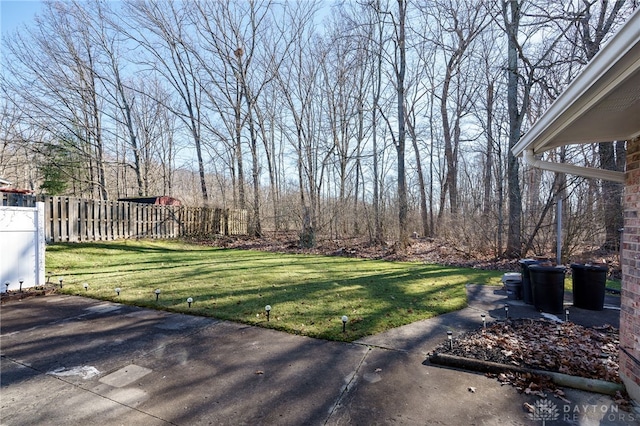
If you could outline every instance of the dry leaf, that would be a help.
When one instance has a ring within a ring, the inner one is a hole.
[[[618,330],[611,326],[588,328],[569,322],[559,323],[544,319],[515,319],[508,321],[500,321],[474,331],[463,334],[456,339],[456,345],[451,349],[446,341],[435,352],[447,353],[458,356],[529,368],[565,373],[570,375],[610,381],[620,383],[618,372],[618,358],[619,336]],[[509,384],[528,394],[541,396],[550,393],[565,401],[563,393],[556,393],[557,386],[550,381],[528,374],[502,374],[494,375],[501,384]]]

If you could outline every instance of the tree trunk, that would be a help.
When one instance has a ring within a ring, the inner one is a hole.
[[[494,87],[493,82],[489,82],[487,89],[486,108],[487,120],[486,127],[487,140],[485,158],[484,183],[483,206],[483,216],[487,219],[494,208],[491,195],[493,170],[493,147],[494,143],[493,136],[493,114],[494,92]]]
[[[505,21],[508,38],[508,77],[507,98],[509,121],[509,145],[507,170],[508,192],[508,227],[506,256],[513,258],[520,257],[522,248],[521,234],[522,200],[519,177],[519,164],[517,159],[511,151],[520,138],[522,118],[518,106],[518,33],[520,14],[520,5],[516,0],[509,1],[503,0],[503,16]]]
[[[397,155],[398,203],[399,225],[398,248],[403,251],[408,245],[407,222],[408,209],[407,196],[405,164],[405,142],[406,138],[405,127],[405,108],[404,110],[405,90],[406,55],[405,36],[405,23],[406,5],[404,0],[398,0],[398,36],[399,62],[397,70],[397,109],[398,133],[396,149]]]

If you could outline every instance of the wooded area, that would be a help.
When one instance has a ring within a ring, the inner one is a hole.
[[[621,185],[521,167],[510,149],[638,5],[634,0],[586,0],[563,2],[547,0],[377,0],[340,2],[255,0],[172,2],[160,0],[97,1],[47,2],[34,24],[20,28],[2,41],[0,177],[42,194],[99,199],[106,203],[119,198],[162,194],[181,199],[185,205],[217,206],[249,211],[249,233],[257,237],[267,232],[298,230],[303,245],[313,245],[317,234],[335,238],[364,236],[374,243],[394,242],[402,250],[412,233],[446,239],[468,250],[510,257],[545,252],[555,245],[556,202],[562,200],[564,254],[583,248],[617,249],[622,222]],[[604,141],[598,144],[573,145],[545,154],[545,159],[617,170],[624,169],[625,141]]]

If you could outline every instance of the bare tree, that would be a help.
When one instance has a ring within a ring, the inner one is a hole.
[[[6,54],[10,55],[5,72],[3,84],[11,93],[14,104],[23,111],[25,120],[51,134],[53,140],[67,141],[58,148],[70,151],[71,156],[55,158],[80,158],[87,165],[82,170],[83,175],[76,175],[62,163],[53,165],[62,173],[66,173],[71,180],[87,187],[87,192],[79,191],[104,199],[108,198],[105,168],[103,129],[103,114],[96,71],[97,67],[96,48],[92,44],[86,23],[71,14],[73,6],[65,3],[47,3],[42,15],[36,19],[37,27],[16,35],[5,44]],[[44,153],[46,146],[33,146]]]
[[[188,28],[184,10],[176,7],[176,4],[157,0],[151,0],[142,2],[125,2],[125,14],[132,19],[120,31],[126,31],[127,36],[148,54],[148,59],[139,62],[139,66],[146,66],[150,71],[159,75],[172,87],[182,103],[182,109],[171,109],[181,120],[189,130],[193,141],[193,147],[196,152],[202,200],[205,204],[209,202],[202,145],[202,92],[198,81],[199,71],[192,53],[193,47],[190,38],[192,31]],[[164,105],[169,109],[173,105]]]

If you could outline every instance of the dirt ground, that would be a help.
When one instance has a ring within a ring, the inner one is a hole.
[[[334,256],[339,256],[397,261],[414,261],[452,266],[467,267],[489,270],[496,270],[518,272],[522,269],[516,259],[497,258],[490,254],[475,252],[463,247],[459,247],[454,243],[439,239],[418,237],[409,239],[410,245],[403,251],[399,251],[393,244],[373,244],[363,238],[338,239],[318,238],[314,248],[304,248],[300,246],[298,237],[295,233],[283,234],[277,236],[265,236],[261,238],[231,237],[199,241],[204,244],[229,248],[247,249],[286,253],[301,253]],[[586,248],[579,254],[571,256],[571,261],[582,262],[595,261],[600,262],[604,259],[609,267],[611,277],[618,278],[620,274],[619,270],[618,253]],[[543,255],[551,259],[555,258],[555,253],[547,253]]]

